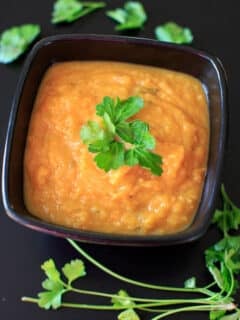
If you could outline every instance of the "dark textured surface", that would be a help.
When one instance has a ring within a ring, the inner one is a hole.
[[[147,0],[143,1],[149,14],[149,19],[144,29],[130,34],[136,36],[154,37],[153,29],[155,25],[172,20],[191,28],[195,36],[194,46],[218,56],[222,61],[228,74],[229,84],[229,126],[228,145],[222,179],[233,200],[239,205],[240,156],[239,145],[239,91],[238,87],[239,59],[239,49],[235,42],[234,32],[237,28],[237,16],[238,12],[234,6],[227,2],[213,1],[170,0],[166,1]],[[40,320],[49,319],[67,320],[72,319],[80,319],[89,320],[101,318],[107,320],[117,319],[115,313],[74,310],[45,311],[38,309],[35,305],[25,304],[20,301],[21,295],[34,295],[39,291],[42,278],[40,267],[41,262],[50,257],[54,257],[60,267],[65,262],[77,256],[75,252],[64,240],[46,236],[24,228],[11,221],[5,215],[1,205],[0,213],[0,319],[16,320],[16,318]],[[195,275],[199,278],[199,283],[203,284],[209,281],[208,275],[204,269],[203,250],[217,239],[218,233],[214,228],[210,228],[206,235],[200,240],[192,244],[166,248],[126,248],[89,245],[83,245],[93,255],[111,268],[125,275],[146,281],[151,282],[175,285],[182,285],[185,278]],[[1,5],[0,16],[0,32],[10,26],[25,23],[40,23],[42,27],[42,36],[64,33],[94,33],[115,34],[113,22],[104,16],[104,10],[99,11],[70,25],[52,26],[49,21],[53,1],[34,1],[24,0],[20,3],[16,0],[9,0]],[[24,58],[9,66],[0,65],[0,81],[1,89],[0,102],[1,114],[0,139],[1,155],[12,99]],[[150,292],[140,288],[132,288],[109,277],[88,264],[88,276],[82,282],[82,286],[92,289],[98,289],[115,292],[120,288],[127,288],[133,295],[158,296],[156,292]],[[203,320],[209,318],[204,313],[193,315],[181,315],[174,319],[188,319]],[[108,9],[124,3],[118,0],[112,1],[108,0]],[[148,314],[141,319],[151,319]]]

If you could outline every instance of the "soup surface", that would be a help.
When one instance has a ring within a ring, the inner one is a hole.
[[[39,88],[30,123],[24,162],[24,190],[25,204],[31,213],[46,221],[83,230],[90,230],[123,234],[169,234],[185,229],[193,219],[200,200],[205,175],[208,154],[209,124],[207,100],[201,83],[196,79],[188,75],[154,67],[116,62],[91,61],[79,62],[55,63],[46,73]],[[132,167],[125,166],[107,173],[97,167],[93,159],[95,154],[90,153],[80,138],[80,128],[89,120],[97,120],[96,106],[105,96],[125,98],[135,95],[141,96],[144,100],[144,108],[134,117],[149,123],[151,134],[156,138],[156,146],[153,151],[163,156],[163,175],[155,176],[148,170],[137,165]]]

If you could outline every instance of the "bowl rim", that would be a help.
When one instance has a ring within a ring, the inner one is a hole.
[[[51,223],[46,222],[28,214],[30,216],[20,214],[14,210],[10,203],[8,195],[8,177],[10,153],[18,107],[25,81],[32,63],[40,49],[57,41],[81,41],[85,40],[117,42],[131,44],[156,46],[159,47],[173,49],[178,51],[187,52],[200,57],[211,63],[217,73],[218,78],[221,103],[221,140],[218,145],[218,152],[222,155],[218,160],[217,165],[215,170],[216,176],[214,187],[212,191],[212,198],[215,200],[220,187],[221,172],[223,164],[223,155],[226,142],[227,118],[226,106],[227,104],[227,76],[221,61],[216,57],[204,51],[184,45],[161,42],[157,40],[141,37],[132,37],[113,35],[89,34],[74,34],[63,34],[46,37],[38,41],[33,47],[27,57],[21,71],[14,96],[8,122],[3,153],[2,170],[2,180],[1,178],[3,206],[7,215],[13,220],[21,225],[47,234],[64,238],[69,238],[83,242],[99,244],[130,246],[158,246],[173,245],[191,242],[198,239],[205,233],[209,226],[211,221],[211,216],[205,218],[203,222],[195,229],[191,228],[191,224],[187,229],[176,233],[161,235],[139,235],[117,234],[80,230]],[[214,207],[214,200],[209,210],[213,211]]]

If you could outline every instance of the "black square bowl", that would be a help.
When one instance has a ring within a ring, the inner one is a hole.
[[[163,43],[154,40],[112,36],[90,35],[61,35],[43,39],[36,44],[27,58],[20,77],[9,120],[3,159],[2,190],[4,207],[8,216],[17,222],[32,229],[57,236],[70,238],[81,241],[92,243],[141,246],[151,246],[170,245],[193,241],[205,233],[210,223],[215,206],[215,200],[219,190],[226,134],[226,83],[224,70],[218,59],[198,50],[188,47]],[[193,76],[200,80],[206,90],[208,101],[210,120],[210,142],[207,173],[199,207],[192,223],[186,230],[177,233],[166,235],[150,235],[142,236],[109,234],[98,232],[81,231],[48,223],[32,216],[25,206],[23,196],[23,159],[28,127],[35,98],[41,80],[48,67],[55,62],[70,60],[107,60],[127,62],[148,65],[179,71]]]

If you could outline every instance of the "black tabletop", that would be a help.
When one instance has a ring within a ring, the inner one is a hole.
[[[194,47],[207,51],[221,59],[228,75],[229,89],[229,103],[228,107],[229,115],[228,142],[222,179],[228,192],[233,200],[240,206],[239,193],[240,170],[239,127],[240,110],[239,105],[240,96],[238,76],[240,68],[240,51],[237,45],[238,11],[229,1],[209,0],[196,1],[188,0],[142,0],[148,14],[148,20],[143,30],[129,33],[131,36],[154,37],[154,27],[168,21],[174,21],[191,29],[195,37],[193,44]],[[41,263],[52,256],[60,266],[71,259],[79,257],[65,240],[52,237],[27,229],[10,220],[5,214],[1,204],[0,211],[0,319],[27,319],[42,320],[46,319],[59,320],[80,319],[89,320],[101,318],[107,320],[117,319],[116,312],[61,309],[54,311],[47,311],[40,309],[35,305],[24,303],[20,300],[22,295],[35,296],[40,290],[40,284],[43,278],[40,268]],[[174,247],[152,248],[135,248],[100,246],[87,244],[81,245],[91,254],[109,267],[122,274],[142,281],[180,286],[187,277],[196,276],[200,285],[208,283],[210,277],[204,266],[203,250],[218,239],[219,235],[215,227],[211,227],[204,237],[193,243]],[[87,33],[116,34],[113,22],[105,16],[104,10],[100,10],[69,25],[53,26],[50,22],[51,11],[54,1],[7,0],[1,1],[0,18],[0,32],[13,25],[18,25],[26,23],[40,23],[42,30],[41,37],[64,33]],[[2,156],[7,123],[13,97],[18,79],[25,57],[10,65],[0,65],[0,106],[1,110],[0,117],[0,155]],[[157,297],[159,293],[141,288],[134,288],[106,275],[86,262],[88,276],[83,279],[80,285],[89,289],[100,289],[104,291],[115,292],[122,288],[128,290],[132,295]],[[192,315],[183,314],[172,319],[191,319],[200,320],[208,319],[208,315],[199,313]],[[112,1],[106,0],[108,8],[114,8],[122,5],[124,1],[118,0]],[[78,297],[79,301],[87,302],[89,298]],[[142,319],[151,319],[150,315],[142,315]],[[95,298],[90,302],[98,302]]]

